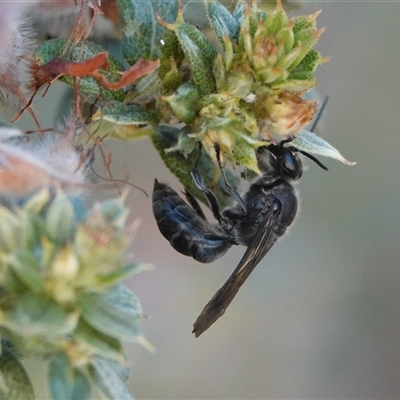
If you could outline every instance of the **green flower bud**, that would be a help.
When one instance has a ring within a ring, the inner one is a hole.
[[[174,94],[170,96],[165,96],[161,98],[167,102],[171,107],[175,115],[183,122],[188,123],[192,122],[197,115],[199,108],[199,100],[200,96],[197,88],[194,84],[189,83],[179,86]]]
[[[46,231],[50,239],[60,245],[64,245],[67,241],[72,240],[75,228],[75,214],[73,206],[66,196],[63,192],[58,192],[54,200],[50,204],[46,214]]]

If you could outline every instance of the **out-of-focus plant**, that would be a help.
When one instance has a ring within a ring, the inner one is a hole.
[[[139,270],[142,265],[128,262],[125,256],[132,231],[125,223],[127,213],[122,200],[109,201],[97,204],[90,210],[86,210],[79,198],[69,197],[59,189],[44,189],[15,207],[0,206],[1,219],[0,224],[0,332],[5,344],[12,343],[9,352],[15,356],[0,356],[0,369],[5,383],[0,390],[4,398],[33,398],[27,376],[23,374],[14,387],[9,385],[6,376],[22,370],[17,354],[49,360],[49,382],[52,398],[81,399],[92,398],[94,386],[111,399],[130,398],[123,384],[129,374],[120,340],[144,342],[139,325],[142,313],[137,297],[120,283]],[[126,377],[120,376],[117,369],[122,369]]]
[[[23,22],[26,11],[44,2],[34,1],[24,4],[6,4],[2,10],[0,19],[4,18],[8,28],[0,49],[0,95],[4,108],[28,108],[40,132],[36,141],[18,129],[6,127],[0,129],[0,324],[1,345],[0,366],[0,397],[6,399],[35,399],[33,386],[24,367],[25,358],[38,358],[48,362],[49,395],[55,399],[90,399],[100,396],[110,399],[132,399],[131,395],[124,385],[131,372],[122,347],[122,340],[139,343],[151,349],[139,326],[142,312],[138,299],[122,282],[145,268],[144,264],[134,263],[127,254],[137,224],[127,222],[129,211],[124,205],[126,194],[117,199],[100,202],[91,201],[87,193],[96,186],[89,174],[94,153],[86,144],[81,95],[86,91],[81,89],[77,79],[89,76],[104,89],[104,100],[108,99],[107,92],[123,99],[122,87],[158,64],[142,62],[121,77],[116,71],[123,71],[122,65],[93,43],[84,47],[79,41],[68,48],[67,40],[63,39],[65,48],[81,52],[89,61],[85,63],[52,57],[52,42],[43,44],[47,58],[42,69],[38,63],[40,52],[34,53],[36,47],[31,27]],[[75,103],[72,115],[62,129],[42,130],[28,99],[43,85],[62,76],[75,86]],[[82,36],[78,31],[70,36],[70,41]],[[77,16],[80,9],[73,1],[66,8],[77,8]],[[108,75],[98,72],[103,67],[108,68]]]
[[[34,399],[33,389],[20,357],[36,357],[47,360],[50,392],[53,399],[91,399],[97,390],[110,399],[131,399],[130,395],[123,383],[129,376],[129,369],[122,347],[122,340],[136,342],[152,348],[142,334],[139,324],[142,314],[138,298],[121,282],[144,268],[144,264],[133,263],[126,255],[136,224],[127,224],[128,211],[124,204],[124,197],[92,204],[82,196],[88,189],[87,174],[92,158],[82,147],[75,144],[77,131],[72,127],[56,132],[46,132],[41,140],[35,144],[25,141],[23,132],[7,128],[0,129],[0,154],[2,161],[0,176],[0,326],[2,352],[0,358],[0,397],[10,399]]]

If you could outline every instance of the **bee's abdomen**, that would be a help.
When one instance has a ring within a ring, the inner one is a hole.
[[[153,195],[153,212],[159,229],[162,234],[170,243],[173,248],[180,253],[193,258],[197,261],[204,263],[209,263],[222,256],[232,245],[230,236],[217,226],[211,224],[199,216],[189,205],[185,203],[175,191],[166,185],[155,180]]]

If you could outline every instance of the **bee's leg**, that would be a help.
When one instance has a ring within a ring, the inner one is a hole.
[[[202,152],[202,145],[199,141],[199,154],[196,161],[191,173],[192,178],[196,185],[206,198],[209,204],[209,206],[213,214],[215,219],[220,222],[224,219],[221,215],[219,205],[216,197],[212,191],[207,188],[202,178],[200,173],[197,168]],[[201,207],[199,205],[192,208],[197,212],[197,209]],[[189,202],[193,205],[190,199],[188,198]],[[197,201],[196,202],[198,205]]]
[[[219,222],[223,219],[221,215],[219,205],[216,197],[212,191],[206,187],[202,178],[198,170],[194,167],[191,172],[191,175],[196,185],[201,191],[207,199],[209,204],[209,206],[216,220]]]
[[[233,188],[230,186],[227,179],[222,165],[220,148],[219,144],[215,143],[214,146],[216,153],[217,160],[225,185],[227,192],[233,197],[243,210],[245,212],[247,212],[245,204],[242,198],[238,192]]]
[[[186,198],[190,205],[193,209],[202,219],[207,220],[203,211],[199,203],[196,199],[189,191],[186,190],[183,192]]]

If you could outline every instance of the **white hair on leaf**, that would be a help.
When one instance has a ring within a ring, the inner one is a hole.
[[[92,153],[82,146],[76,144],[76,135],[75,126],[68,125],[64,129],[41,133],[37,140],[32,140],[21,131],[11,128],[0,128],[0,196],[12,196],[19,197],[28,195],[38,190],[55,185],[59,185],[69,192],[80,193],[87,184],[88,180],[88,167],[92,160]]]
[[[34,31],[25,18],[25,12],[27,8],[30,8],[35,1],[28,1],[26,2],[2,2],[0,8],[0,35],[1,39],[0,44],[0,102],[7,108],[18,109],[25,105],[32,93],[32,76],[30,70],[30,64],[27,56],[32,53],[35,47]]]

